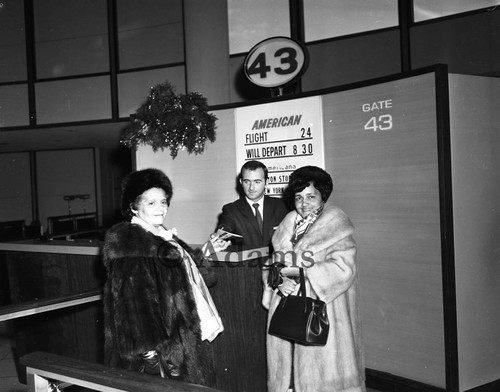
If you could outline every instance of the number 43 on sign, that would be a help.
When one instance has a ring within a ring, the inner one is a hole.
[[[247,55],[244,62],[244,70],[247,77],[251,82],[261,87],[273,87],[284,86],[297,80],[304,72],[308,64],[308,54],[305,48],[301,43],[286,37],[273,37],[260,42],[251,49]]]
[[[372,132],[392,130],[393,126],[393,120],[392,115],[388,114],[383,114],[383,115],[371,117],[368,121],[364,126],[364,129],[368,131],[374,131]]]

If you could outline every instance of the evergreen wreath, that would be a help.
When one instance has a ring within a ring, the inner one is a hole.
[[[179,149],[186,149],[188,153],[200,154],[204,151],[206,140],[215,141],[216,137],[215,128],[216,116],[208,112],[207,99],[197,92],[177,95],[173,86],[167,81],[151,88],[150,93],[145,103],[138,108],[135,114],[131,115],[130,123],[123,131],[120,138],[120,142],[128,147],[136,149],[141,144],[150,145],[155,152],[160,149],[169,148],[173,160],[177,156]]]

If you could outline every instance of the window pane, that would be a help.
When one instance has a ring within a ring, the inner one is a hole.
[[[109,72],[108,36],[107,31],[107,9],[106,0],[35,0],[34,6],[37,75],[38,78],[49,78],[103,72]]]
[[[151,87],[166,81],[170,82],[178,94],[185,93],[185,69],[182,65],[178,67],[172,67],[139,72],[126,73],[118,75],[119,107],[119,116],[122,118],[128,117],[135,112],[146,100],[150,92]]]
[[[36,153],[36,170],[38,189],[38,197],[40,221],[44,227],[48,227],[47,218],[51,216],[96,212],[96,206],[94,160],[94,153],[92,149],[75,149],[73,150],[49,151],[40,151]],[[89,194],[89,199],[76,199],[69,202],[63,199],[65,195],[74,195]]]
[[[24,12],[23,1],[2,1],[0,5],[0,82],[19,81],[27,81],[26,56],[24,21]]]
[[[304,1],[305,37],[306,42],[314,41],[379,29],[396,26],[398,25],[398,13],[397,0],[316,0],[312,1]]]
[[[289,0],[228,0],[228,21],[230,54],[242,53],[247,52],[256,44],[265,39],[275,36],[283,36],[290,37],[290,23]]]
[[[143,67],[176,63],[184,61],[184,46],[182,0],[119,0],[117,5],[119,44],[119,62],[121,70]]]
[[[36,100],[38,124],[45,124],[94,120],[111,118],[111,101],[109,83],[109,77],[102,77],[86,78],[38,83],[36,86]]]
[[[0,156],[0,176],[2,179],[2,192],[0,192],[0,211],[2,211],[1,218],[2,221],[20,220],[25,220],[25,224],[29,225],[32,221],[31,198],[30,167],[29,153],[2,153]]]
[[[465,12],[497,5],[499,5],[500,1],[496,0],[473,0],[475,1],[467,0],[442,0],[438,1],[432,0],[414,0],[414,21],[417,22],[442,17],[449,15]]]
[[[0,86],[0,127],[18,126],[29,125],[28,89],[26,84],[21,85],[12,85]]]

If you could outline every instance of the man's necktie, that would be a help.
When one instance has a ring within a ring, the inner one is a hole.
[[[262,235],[263,226],[263,222],[262,217],[259,211],[259,205],[258,203],[254,203],[253,206],[255,210],[255,215],[258,225],[261,235]]]

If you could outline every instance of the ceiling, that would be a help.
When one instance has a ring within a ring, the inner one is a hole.
[[[0,130],[0,153],[48,150],[57,150],[94,147],[105,148],[114,148],[120,146],[119,139],[121,131],[126,125],[126,121],[125,122],[110,123],[83,125],[75,125],[45,128],[18,130]]]

